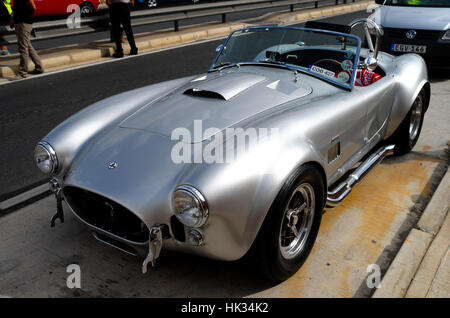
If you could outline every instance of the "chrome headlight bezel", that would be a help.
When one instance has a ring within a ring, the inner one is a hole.
[[[173,211],[178,220],[183,224],[188,227],[193,228],[198,228],[203,226],[206,222],[209,216],[209,211],[208,206],[206,200],[201,192],[192,186],[188,185],[182,185],[177,187],[173,193],[172,197]],[[187,206],[185,203],[183,207],[179,205],[183,203],[179,201],[184,199],[186,202],[186,198],[190,198],[190,206]]]
[[[57,172],[58,166],[58,159],[55,151],[51,145],[48,142],[42,141],[35,146],[34,156],[37,167],[45,174],[53,174]]]
[[[450,29],[446,31],[441,38],[441,39],[446,41],[450,41]]]

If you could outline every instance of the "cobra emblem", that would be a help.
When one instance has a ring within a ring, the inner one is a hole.
[[[115,169],[118,165],[118,163],[114,161],[110,161],[112,162],[109,162],[108,167],[108,169]]]

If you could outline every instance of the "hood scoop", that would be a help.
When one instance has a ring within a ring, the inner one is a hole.
[[[226,99],[224,96],[217,92],[205,90],[200,90],[196,88],[191,88],[187,90],[182,94],[188,95],[202,97],[219,99],[226,100]]]
[[[185,90],[183,94],[193,96],[212,98],[219,99],[227,101],[253,86],[265,80],[265,77],[253,74],[233,73],[228,73],[206,81],[197,83]]]

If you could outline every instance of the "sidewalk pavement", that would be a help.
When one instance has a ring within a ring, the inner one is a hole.
[[[136,35],[136,43],[140,53],[149,52],[162,49],[205,40],[218,39],[226,37],[232,31],[250,26],[253,24],[234,22],[228,23],[212,24],[201,26],[184,28],[177,32],[173,31],[160,31]],[[75,45],[60,47],[38,51],[43,63],[46,72],[60,70],[93,63],[104,60],[111,59],[114,52],[114,44],[107,40],[103,40],[85,44]],[[316,9],[298,10],[293,12],[271,15],[258,23],[259,25],[274,24],[283,25],[299,23],[314,19],[322,18],[366,9],[369,5],[373,5],[374,1],[365,1],[356,3],[334,6],[328,6]],[[16,74],[18,70],[19,60],[19,54],[11,54],[13,55],[0,56],[0,82],[5,81],[10,77]],[[128,55],[130,48],[127,42],[124,46],[124,53]],[[34,65],[30,61],[29,68],[30,71],[34,69]]]
[[[431,297],[450,298],[450,212],[450,169],[445,175],[427,207],[416,226],[412,229],[382,280],[380,288],[375,291],[373,298],[405,297],[410,298],[426,298]]]

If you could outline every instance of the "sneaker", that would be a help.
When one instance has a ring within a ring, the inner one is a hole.
[[[137,55],[138,53],[138,48],[135,48],[130,50],[130,55]]]
[[[15,75],[11,77],[8,78],[9,81],[14,81],[21,80],[26,78],[27,77],[19,74],[18,74],[16,75]]]
[[[112,56],[115,58],[122,58],[124,56],[123,52],[115,52]]]
[[[30,74],[36,75],[40,74],[43,74],[44,72],[44,70],[42,69],[35,69],[32,71],[27,73]]]

